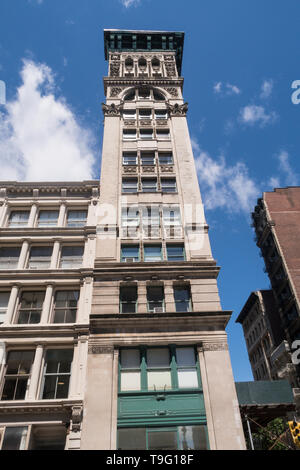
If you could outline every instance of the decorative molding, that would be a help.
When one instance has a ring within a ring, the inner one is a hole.
[[[178,89],[175,87],[164,87],[163,89],[172,96],[174,97],[178,97]]]
[[[112,87],[110,91],[110,97],[117,97],[123,90],[123,88],[119,87]]]
[[[142,168],[142,172],[145,173],[154,173],[155,171],[155,166],[143,166]]]
[[[127,126],[134,126],[136,125],[136,121],[134,120],[124,120],[124,124],[125,128]]]
[[[156,122],[156,126],[167,126],[168,123],[167,120],[163,119],[165,120],[162,119],[161,120],[157,120]]]
[[[188,110],[188,103],[180,104],[176,103],[173,105],[169,103],[167,103],[167,109],[171,116],[177,116],[182,117],[180,116],[185,116]]]
[[[97,354],[95,355],[102,354],[113,354],[114,352],[114,347],[110,345],[102,346],[104,345],[89,344],[88,349],[88,354]]]
[[[174,169],[173,166],[161,165],[160,167],[160,171],[163,173],[173,173]]]
[[[152,125],[152,121],[150,120],[140,120],[139,123],[140,126],[150,126]]]
[[[167,62],[166,61],[165,66],[167,77],[176,77],[176,73],[175,64],[174,62]]]
[[[120,63],[118,62],[116,63],[114,62],[110,64],[110,76],[113,77],[119,77],[120,73]]]
[[[228,346],[227,342],[219,342],[215,343],[203,343],[202,348],[203,351],[223,351],[228,350]]]
[[[110,105],[109,105],[102,103],[102,110],[104,115],[107,116],[120,116],[121,111],[122,107],[122,103],[118,105],[117,105],[113,103]]]
[[[123,169],[123,173],[136,173],[137,171],[137,167],[135,166],[124,166]]]
[[[79,432],[81,428],[82,417],[83,413],[83,406],[81,405],[77,405],[72,407],[71,426],[71,431],[74,432]]]

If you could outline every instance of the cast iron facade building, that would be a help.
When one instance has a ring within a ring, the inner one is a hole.
[[[105,56],[108,61],[109,73],[104,79],[106,102],[103,106],[104,126],[100,198],[96,181],[79,184],[73,202],[72,189],[63,184],[47,202],[48,215],[39,215],[42,209],[30,209],[28,227],[25,231],[3,224],[7,245],[14,249],[23,237],[21,251],[2,251],[6,263],[0,287],[4,294],[12,290],[0,336],[6,347],[6,358],[1,375],[2,399],[0,405],[3,448],[13,440],[25,448],[41,448],[45,440],[36,436],[48,436],[48,447],[54,446],[55,425],[60,429],[60,444],[70,449],[245,449],[245,444],[225,331],[231,312],[222,310],[218,293],[217,280],[219,269],[212,255],[193,157],[186,117],[188,107],[182,96],[183,79],[181,73],[184,33],[178,32],[104,30]],[[15,222],[26,218],[20,211],[29,201],[14,199],[9,212],[5,216],[9,197],[3,193],[3,219]],[[88,221],[79,227],[68,228],[68,211],[74,210],[73,218],[83,220],[83,215],[74,215],[83,205],[88,212]],[[35,206],[35,196],[40,197],[40,185],[33,184],[30,203]],[[18,266],[11,269],[10,258],[19,256]],[[50,228],[40,227],[39,221],[54,221]],[[54,245],[52,251],[41,248]],[[45,289],[45,297],[36,293]],[[12,410],[8,421],[6,409]],[[26,385],[18,383],[25,377]]]

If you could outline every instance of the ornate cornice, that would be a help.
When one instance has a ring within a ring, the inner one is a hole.
[[[178,91],[176,87],[182,89],[183,85],[183,78],[175,78],[161,77],[157,78],[151,77],[141,77],[143,78],[136,77],[132,78],[124,77],[104,77],[104,86],[105,94],[107,94],[108,87],[113,87],[110,91],[110,98],[116,97],[120,93],[126,88],[131,87],[145,86],[154,87],[162,87],[166,91],[173,96],[178,96]]]

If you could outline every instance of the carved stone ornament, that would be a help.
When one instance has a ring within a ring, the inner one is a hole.
[[[167,73],[167,77],[171,77],[176,76],[175,64],[173,63],[165,63],[166,73]]]
[[[119,87],[113,87],[112,89],[111,87],[110,93],[110,97],[116,97],[121,93],[123,89]]]
[[[136,125],[136,121],[134,120],[126,120],[124,124],[126,125],[124,126],[134,126]]]
[[[165,61],[174,61],[174,56],[170,55],[165,55],[164,58]]]
[[[172,173],[173,173],[173,166],[167,166],[164,165],[160,166],[160,171],[162,172],[169,173],[167,172]]]
[[[228,344],[225,342],[220,342],[216,343],[203,343],[202,347],[203,351],[221,351],[228,350]]]
[[[176,103],[173,105],[172,105],[168,103],[167,105],[168,111],[169,112],[171,116],[185,116],[188,110],[188,103],[181,104]]]
[[[178,92],[177,88],[173,87],[165,87],[164,90],[171,95],[171,96],[176,97],[178,96]]]
[[[155,171],[155,167],[153,166],[143,166],[142,169],[143,173],[154,173]]]
[[[91,354],[113,354],[114,350],[113,346],[106,346],[100,345],[90,344],[88,348],[88,353]]]
[[[113,77],[119,77],[120,68],[120,64],[118,63],[111,63],[110,66],[110,76]]]
[[[156,122],[156,126],[166,126],[168,124],[167,120],[161,119],[162,120],[157,120]]]
[[[111,59],[112,60],[116,61],[120,61],[120,55],[116,54],[112,54]]]
[[[104,115],[107,116],[120,116],[121,111],[122,107],[122,104],[118,105],[117,105],[113,103],[110,105],[109,105],[102,103],[102,110]]]
[[[151,120],[140,120],[139,123],[140,126],[148,126],[152,124]]]
[[[77,405],[72,407],[71,430],[73,432],[79,432],[81,428],[82,415],[83,409],[82,405]]]
[[[124,166],[123,168],[123,172],[126,173],[135,173],[137,172],[137,168],[134,166]]]

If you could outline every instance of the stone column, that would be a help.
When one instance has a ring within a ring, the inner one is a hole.
[[[95,251],[96,247],[96,237],[93,235],[89,235],[86,240],[85,243],[83,258],[83,267],[86,268],[94,268]]]
[[[13,316],[15,311],[16,302],[18,297],[19,289],[19,285],[13,285],[11,291],[7,309],[6,317],[5,318],[4,325],[11,324],[13,320]]]
[[[82,433],[81,450],[109,450],[113,448],[112,436],[113,428],[116,424],[115,392],[116,368],[114,362],[114,350],[112,345],[98,345],[94,343],[89,344],[89,350],[87,366],[87,376],[89,379],[86,385],[84,403],[84,412],[82,428]],[[101,432],[104,428],[106,432]]]
[[[74,350],[71,379],[70,386],[69,399],[83,399],[85,384],[86,368],[88,352],[88,337],[84,334],[78,336],[78,343],[75,345]]]
[[[48,284],[46,290],[41,316],[41,320],[40,322],[41,324],[45,324],[49,323],[50,319],[50,313],[52,301],[53,290],[53,286],[52,284]]]
[[[60,208],[58,220],[58,222],[57,226],[59,227],[63,227],[65,224],[66,207],[66,203],[62,202],[64,203],[61,203]]]
[[[91,311],[91,307],[93,286],[93,278],[89,277],[86,277],[80,287],[80,293],[78,307],[76,323],[89,323],[89,316]]]
[[[207,407],[207,417],[209,425],[209,435],[212,440],[212,445],[217,450],[245,450],[245,441],[236,391],[231,366],[230,359],[226,337],[220,338],[221,337],[203,343],[203,353],[200,357],[201,373],[203,370],[203,377],[206,382],[204,389],[205,397],[205,404]],[[206,375],[204,372],[205,367]]]
[[[8,209],[8,206],[6,202],[4,202],[1,208],[0,215],[0,227],[3,227],[5,222],[6,217]]]
[[[28,227],[34,227],[37,211],[38,207],[36,203],[32,204],[28,221]]]
[[[53,250],[51,260],[50,269],[57,269],[58,267],[58,262],[60,247],[60,239],[56,239],[53,246]]]
[[[27,258],[29,247],[29,241],[25,239],[23,242],[21,250],[17,269],[25,269],[26,266],[25,265]]]
[[[32,369],[29,386],[28,392],[26,400],[31,401],[37,399],[38,388],[41,371],[42,365],[44,347],[42,344],[38,344],[36,348],[36,350],[34,360],[32,367]]]

